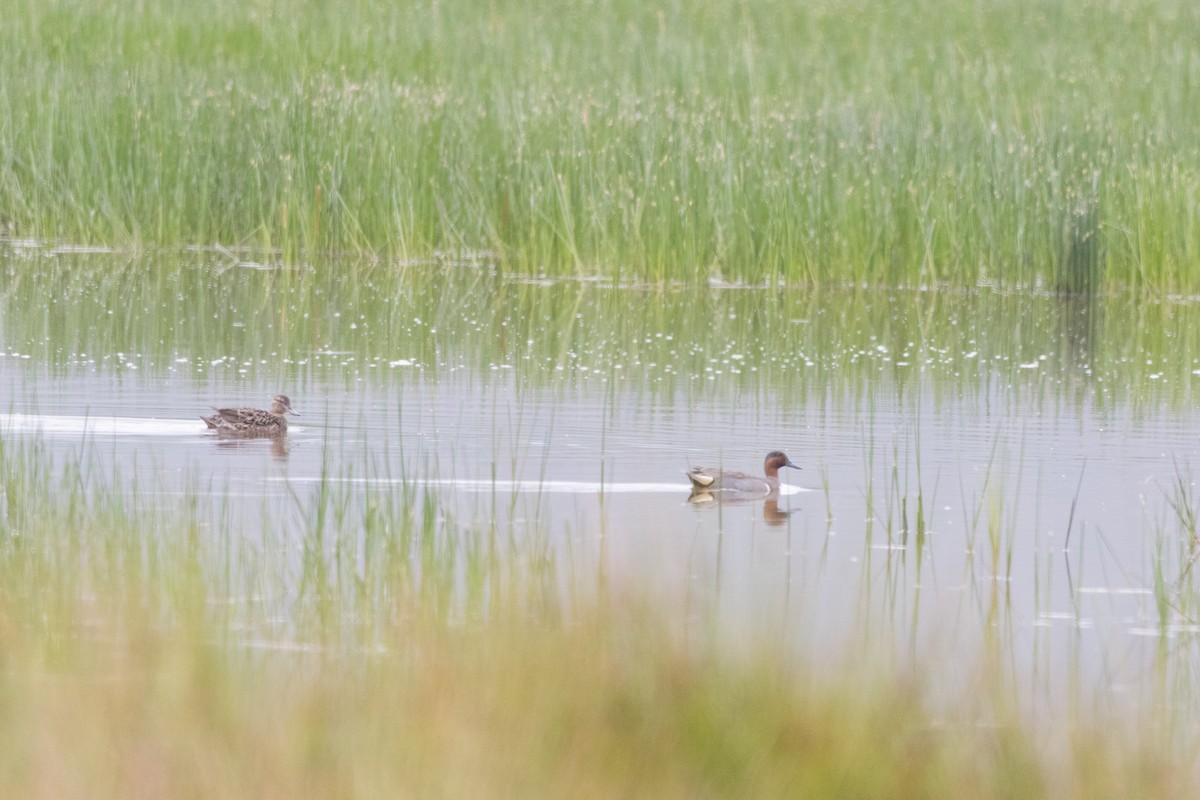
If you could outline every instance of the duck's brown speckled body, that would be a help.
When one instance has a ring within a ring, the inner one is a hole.
[[[287,433],[286,414],[300,415],[291,406],[290,399],[285,395],[276,395],[273,399],[269,410],[249,408],[233,408],[217,409],[214,415],[201,418],[208,427],[224,435],[253,436],[281,436]]]

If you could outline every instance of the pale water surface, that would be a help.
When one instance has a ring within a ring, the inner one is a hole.
[[[165,504],[198,487],[221,504],[245,536],[288,535],[323,482],[354,494],[422,487],[461,522],[544,540],[569,595],[619,583],[684,602],[737,631],[779,636],[809,661],[836,663],[845,649],[875,643],[901,660],[938,664],[947,686],[956,686],[986,654],[1000,648],[1031,715],[1052,717],[1071,707],[1167,707],[1188,718],[1199,642],[1189,567],[1195,543],[1174,509],[1192,505],[1200,426],[1192,394],[1200,378],[1200,328],[1192,303],[1103,298],[1081,306],[1041,294],[783,290],[723,287],[655,288],[531,282],[468,270],[375,275],[371,292],[215,268],[202,258],[165,271],[164,287],[96,276],[119,270],[87,255],[9,252],[0,318],[0,434],[8,441],[40,441],[56,457],[132,482]],[[690,504],[685,468],[706,463],[757,472],[768,449],[784,449],[804,470],[782,473],[788,486],[777,500],[734,505]],[[218,439],[197,418],[213,405],[266,405],[276,392],[288,393],[299,413],[285,441]],[[83,276],[53,284],[70,267]]]

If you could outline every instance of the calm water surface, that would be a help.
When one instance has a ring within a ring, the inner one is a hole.
[[[1052,716],[1071,706],[1190,708],[1198,640],[1189,565],[1194,543],[1175,510],[1192,506],[1200,427],[1192,394],[1200,378],[1200,327],[1193,303],[1106,298],[1080,305],[1038,293],[823,292],[725,287],[616,287],[598,282],[545,282],[458,263],[375,270],[350,289],[331,263],[327,279],[298,270],[251,270],[203,253],[169,261],[53,252],[31,243],[0,250],[5,281],[0,309],[0,431],[7,441],[41,441],[55,457],[137,485],[167,506],[200,487],[251,538],[269,528],[285,541],[325,479],[341,487],[345,498],[415,485],[435,493],[444,512],[482,531],[492,526],[545,542],[568,594],[618,583],[687,603],[700,619],[713,611],[730,632],[776,635],[810,661],[835,663],[846,649],[876,644],[903,660],[936,664],[950,687],[998,649],[1032,714]],[[684,468],[704,463],[757,472],[766,451],[783,448],[804,470],[783,473],[790,488],[774,503],[691,505]],[[285,442],[219,440],[197,418],[212,405],[265,405],[279,391],[300,411]]]

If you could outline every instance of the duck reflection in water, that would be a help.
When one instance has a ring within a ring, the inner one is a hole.
[[[724,497],[719,493],[714,493],[694,490],[687,500],[689,504],[699,507],[708,507],[738,505],[748,505],[757,502],[759,498],[734,497]],[[780,509],[777,495],[770,495],[762,499],[762,519],[767,525],[774,526],[782,525],[795,510]]]
[[[216,446],[220,448],[243,449],[258,451],[264,444],[264,439],[272,456],[277,459],[286,459],[290,451],[287,436],[261,437],[246,437],[218,436]]]

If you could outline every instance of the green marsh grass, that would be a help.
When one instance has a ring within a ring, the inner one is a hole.
[[[727,1],[652,7],[632,0],[572,0],[549,9],[525,0],[355,3],[122,1],[99,5],[19,0],[8,4],[0,37],[0,70],[22,78],[0,86],[0,225],[21,235],[123,246],[222,244],[278,248],[281,263],[313,263],[332,252],[390,261],[483,251],[504,270],[555,275],[602,275],[645,281],[774,281],[829,286],[1002,285],[1084,292],[1121,286],[1165,292],[1200,288],[1200,219],[1194,211],[1199,161],[1193,44],[1200,35],[1200,14],[1192,3],[1012,0],[988,5],[929,0],[882,4],[848,0],[805,3]]]
[[[1170,486],[1162,488],[1166,507],[1163,518],[1154,520],[1155,531],[1152,572],[1155,605],[1160,625],[1165,632],[1176,624],[1194,625],[1200,622],[1200,583],[1197,579],[1197,562],[1200,558],[1200,502],[1194,481],[1189,478],[1189,465],[1176,463],[1176,475]]]
[[[228,522],[195,498],[169,510],[116,479],[102,485],[91,482],[85,460],[55,469],[40,446],[1,442],[0,637],[0,792],[21,797],[449,797],[572,796],[695,797],[1084,797],[1183,796],[1196,789],[1197,775],[1131,719],[1104,728],[1081,723],[1059,748],[1044,749],[1000,690],[962,698],[948,707],[918,674],[882,670],[873,658],[853,658],[841,668],[814,669],[769,638],[743,638],[731,649],[716,626],[689,624],[690,611],[631,593],[615,582],[602,600],[576,597],[566,606],[537,547],[528,552],[518,537],[502,548],[439,511],[436,495],[374,493],[359,498],[353,530],[338,529],[339,486],[317,487],[299,536],[305,554],[299,575],[286,562],[294,548],[260,547],[216,529]],[[346,559],[331,542],[357,538],[362,554]],[[467,598],[481,588],[488,603],[472,607]],[[466,567],[481,556],[489,565],[479,573]]]

